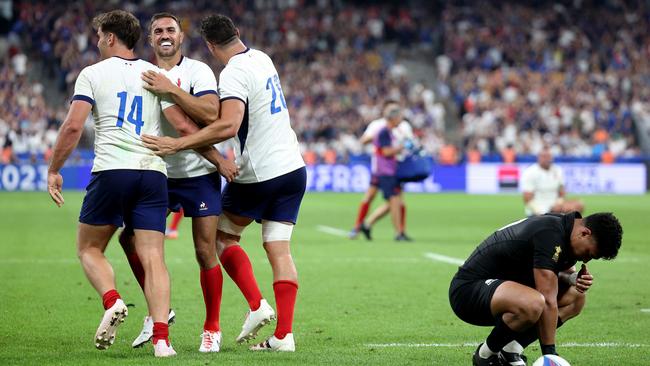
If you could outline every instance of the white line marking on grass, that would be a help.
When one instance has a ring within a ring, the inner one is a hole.
[[[646,313],[650,313],[650,308],[643,308],[645,309],[640,309],[640,311]]]
[[[456,265],[461,265],[465,262],[464,261],[458,258],[446,256],[444,255],[428,252],[423,255],[428,258],[432,260],[446,263]]]
[[[348,232],[344,230],[332,227],[321,225],[317,225],[316,227],[318,231],[341,237],[346,237],[348,236]]]
[[[421,348],[425,347],[438,348],[474,347],[475,347],[480,343],[466,342],[464,343],[395,343],[373,344],[365,344],[366,347],[373,348]],[[650,345],[646,344],[626,343],[607,342],[597,343],[581,343],[570,342],[559,344],[560,347],[583,348],[634,348],[649,347]]]

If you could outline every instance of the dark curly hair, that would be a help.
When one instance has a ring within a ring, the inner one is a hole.
[[[584,218],[584,225],[589,228],[596,241],[598,249],[598,254],[600,258],[610,260],[616,257],[621,246],[622,236],[623,232],[622,227],[618,219],[611,213],[595,213]]]
[[[204,39],[212,44],[219,46],[224,46],[238,38],[237,28],[235,26],[232,20],[227,16],[220,14],[215,14],[204,17],[201,23],[200,32]]]
[[[92,23],[94,29],[100,30],[105,33],[112,33],[130,50],[134,49],[134,48],[141,36],[141,28],[140,23],[134,15],[124,10],[114,10],[109,12],[100,14],[93,18]]]

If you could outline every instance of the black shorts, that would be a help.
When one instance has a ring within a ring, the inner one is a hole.
[[[455,275],[451,282],[449,290],[449,300],[454,313],[462,320],[470,324],[481,326],[494,326],[496,323],[496,318],[492,315],[490,306],[491,300],[497,288],[505,281],[498,279],[488,279],[474,280],[458,279]]]

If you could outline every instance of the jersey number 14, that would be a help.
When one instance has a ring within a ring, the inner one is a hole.
[[[143,103],[142,96],[137,95],[133,98],[130,109],[130,112],[127,117],[127,121],[135,126],[135,131],[137,135],[141,135],[141,130],[145,122],[142,119],[142,109]],[[120,104],[118,114],[116,126],[118,127],[122,127],[124,122],[124,118],[127,101],[127,91],[117,93],[117,96],[120,100]]]

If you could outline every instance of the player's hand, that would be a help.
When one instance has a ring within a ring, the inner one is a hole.
[[[141,78],[144,82],[143,87],[150,91],[158,94],[171,93],[175,86],[169,78],[162,73],[151,70],[142,73]]]
[[[223,159],[220,163],[218,167],[218,172],[228,181],[226,182],[231,182],[237,177],[239,173],[239,169],[235,162],[231,160]]]
[[[58,173],[48,172],[47,180],[48,192],[54,202],[59,207],[64,204],[64,199],[62,195],[62,187],[63,181],[62,176]]]
[[[144,146],[152,150],[156,155],[160,156],[164,156],[171,155],[177,153],[180,149],[180,144],[179,139],[170,137],[164,136],[142,135],[142,141]]]
[[[588,270],[584,263],[581,268],[576,279],[576,290],[582,293],[586,292],[590,288],[593,283],[593,277]]]

